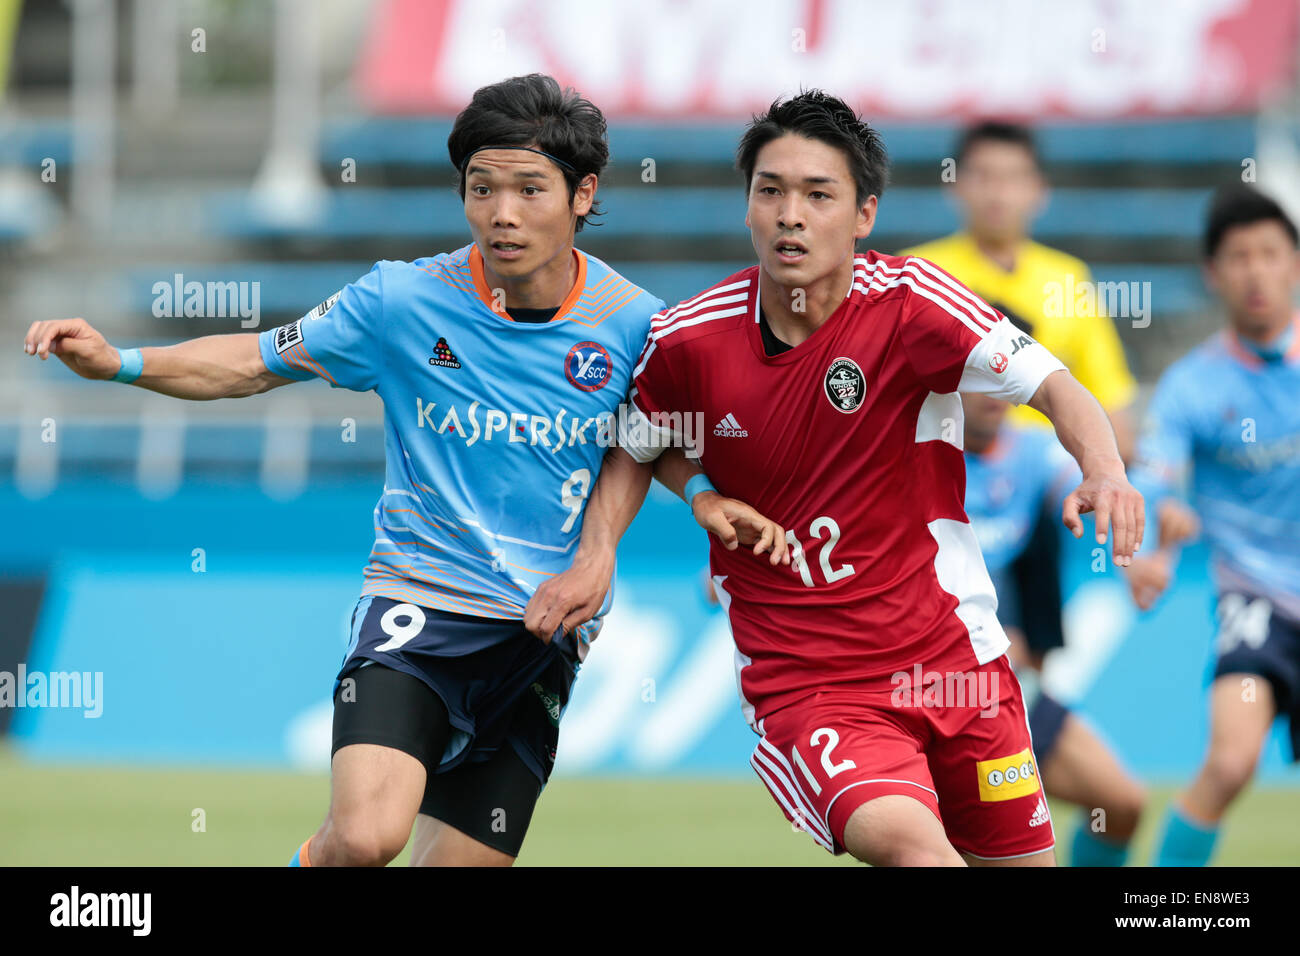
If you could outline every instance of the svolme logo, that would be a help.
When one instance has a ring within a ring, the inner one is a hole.
[[[148,936],[151,930],[151,893],[82,893],[77,885],[73,885],[68,893],[57,893],[51,896],[50,925],[56,927],[130,927],[134,936]]]
[[[103,672],[28,672],[25,663],[18,663],[17,673],[0,670],[0,708],[63,708],[84,709],[83,718],[99,718],[103,710]]]

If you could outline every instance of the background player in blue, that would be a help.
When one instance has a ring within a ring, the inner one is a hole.
[[[1083,720],[1041,689],[1039,677],[1046,652],[1064,643],[1061,621],[1059,542],[1054,520],[1043,520],[1043,514],[1059,515],[1065,498],[1081,479],[1077,465],[1050,431],[1007,421],[1010,404],[987,394],[962,393],[966,479],[965,506],[998,597],[997,615],[1011,642],[1009,653],[1024,694],[1031,736],[1047,794],[1085,808],[1071,841],[1072,866],[1118,866],[1124,863],[1146,799],[1143,788]],[[1026,323],[1015,323],[1032,334]]]
[[[574,247],[574,235],[594,211],[597,178],[608,160],[605,120],[592,104],[547,77],[532,74],[481,88],[455,122],[448,142],[474,243],[454,252],[408,262],[385,261],[293,324],[259,334],[211,336],[172,346],[119,352],[82,319],[39,321],[28,332],[25,348],[44,359],[53,352],[83,377],[126,381],[175,397],[198,399],[244,396],[318,376],[336,387],[377,392],[385,405],[386,478],[374,515],[375,541],[351,624],[351,642],[335,685],[331,803],[325,822],[295,853],[291,865],[386,864],[403,849],[416,823],[413,864],[509,864],[516,857],[555,757],[559,725],[578,666],[611,601],[608,595],[590,623],[539,641],[520,622],[536,585],[570,564],[581,534],[584,508],[610,442],[611,425],[649,331],[650,317],[665,304]],[[695,515],[709,529],[762,550],[780,535],[744,506],[712,497]]]
[[[1189,470],[1191,505],[1210,543],[1218,622],[1210,700],[1210,740],[1200,773],[1172,804],[1155,860],[1158,865],[1201,866],[1209,862],[1223,814],[1251,779],[1274,718],[1289,715],[1293,759],[1300,756],[1300,400],[1300,319],[1295,304],[1300,285],[1300,261],[1296,225],[1273,200],[1243,185],[1219,192],[1211,205],[1205,236],[1205,276],[1227,312],[1227,327],[1174,364],[1163,374],[1150,407],[1134,482],[1150,497],[1175,499]],[[1135,561],[1128,573],[1136,602],[1148,608],[1168,583],[1174,559],[1168,547],[1187,535],[1197,522],[1180,507],[1160,509],[1160,550]]]

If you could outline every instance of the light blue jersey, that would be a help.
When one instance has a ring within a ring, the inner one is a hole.
[[[529,597],[544,579],[570,566],[582,531],[583,510],[616,427],[615,417],[648,334],[651,316],[666,305],[594,258],[577,251],[578,281],[553,320],[543,323],[516,322],[503,312],[486,283],[477,246],[412,262],[384,261],[297,322],[260,333],[260,352],[270,371],[295,380],[322,377],[335,387],[377,392],[385,406],[386,476],[384,490],[374,512],[375,537],[362,592],[439,610],[498,619],[521,619]],[[578,633],[590,642],[612,601],[612,591],[597,617]]]
[[[1139,450],[1140,465],[1134,472],[1134,483],[1147,499],[1148,515],[1154,515],[1157,502],[1177,490],[1190,467],[1191,504],[1200,516],[1212,553],[1212,569],[1218,589],[1241,591],[1268,599],[1281,616],[1300,623],[1300,334],[1284,357],[1267,362],[1248,352],[1227,329],[1203,343],[1164,372],[1152,401]]]
[[[1008,423],[1003,424],[994,443],[982,454],[965,453],[966,477],[965,510],[974,530],[989,573],[995,575],[1011,564],[1026,549],[1046,498],[1058,503],[1083,480],[1078,466],[1051,431]]]

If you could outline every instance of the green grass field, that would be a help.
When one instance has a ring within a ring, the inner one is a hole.
[[[328,802],[328,778],[322,775],[256,771],[128,769],[30,764],[0,747],[0,865],[258,865],[281,866],[319,824]],[[806,835],[794,832],[758,780],[594,779],[556,778],[545,791],[519,861],[523,865],[856,865],[850,858],[832,858]],[[1215,863],[1226,865],[1300,865],[1300,828],[1295,827],[1300,788],[1252,789],[1230,815]],[[1138,835],[1136,861],[1146,863],[1164,809],[1175,788],[1152,787],[1153,805]],[[1058,839],[1065,844],[1077,810],[1053,803]],[[204,811],[205,832],[193,831],[194,810]],[[393,865],[406,865],[405,851]]]

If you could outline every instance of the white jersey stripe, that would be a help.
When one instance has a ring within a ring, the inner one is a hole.
[[[665,313],[651,319],[651,326],[661,328],[703,310],[718,306],[746,301],[748,297],[748,292],[744,291],[736,294],[712,297],[694,306],[683,309],[674,309],[669,313]]]
[[[782,806],[792,820],[804,819],[806,824],[804,828],[817,843],[833,853],[833,848],[826,838],[811,825],[814,821],[808,820],[803,810],[797,810],[792,806],[788,797],[772,779],[762,765],[758,761],[755,756],[751,756],[751,765],[763,781],[769,790]]]
[[[908,258],[903,266],[897,269],[881,263],[877,264],[881,273],[891,277],[899,277],[904,273],[908,273],[934,291],[946,296],[954,305],[966,309],[971,318],[983,326],[988,327],[1000,320],[999,316],[976,296],[937,271],[922,259]]]
[[[882,291],[902,281],[905,272],[932,290],[944,296],[954,305],[965,310],[969,317],[985,329],[989,329],[1002,318],[977,296],[944,275],[923,259],[909,257],[901,268],[893,268],[882,262],[871,263],[872,279],[864,289],[858,285],[858,280],[863,277],[861,271],[855,271],[855,290],[867,293],[877,282]],[[907,282],[916,290],[917,284]],[[882,280],[888,276],[888,283]]]
[[[780,768],[770,754],[775,753],[780,756],[779,751],[766,742],[765,738],[761,738],[759,743],[752,755],[751,762],[758,761],[768,768],[773,777],[782,783],[793,804],[798,807],[798,816],[804,818],[807,824],[807,829],[827,844],[831,844],[830,834],[820,817],[812,809],[803,793],[789,775]]]
[[[705,298],[720,295],[740,289],[747,289],[751,281],[750,279],[744,279],[733,283],[704,291],[665,310],[656,315],[666,317],[681,309],[692,306]],[[656,317],[652,315],[652,321]]]
[[[707,322],[742,314],[746,311],[746,305],[736,308],[726,309],[719,312],[709,313],[695,318],[685,319],[675,323],[670,326],[651,332],[650,337],[655,342],[679,330]]]
[[[969,312],[956,308],[941,296],[918,284],[912,276],[898,274],[879,286],[880,291],[899,285],[908,285],[918,294],[932,301],[978,335],[982,340],[990,331],[979,324]],[[867,293],[871,290],[855,285],[855,289]],[[873,288],[882,277],[878,276],[872,280]]]
[[[771,759],[779,761],[784,768],[784,774],[795,790],[797,796],[807,812],[812,813],[813,802],[804,790],[795,770],[782,752],[762,736],[755,751],[765,750]],[[818,817],[813,816],[820,823],[826,836],[830,838],[830,828],[824,817]]]
[[[928,274],[938,283],[951,289],[954,294],[962,298],[987,317],[979,317],[984,321],[994,324],[1002,318],[978,296],[939,270],[926,260],[918,257],[909,257],[906,261],[904,268],[908,268],[914,266]]]
[[[634,382],[644,369],[649,359],[657,347],[656,341],[652,338],[648,340],[641,358],[633,371],[632,376]],[[633,389],[634,396],[637,389]]]

